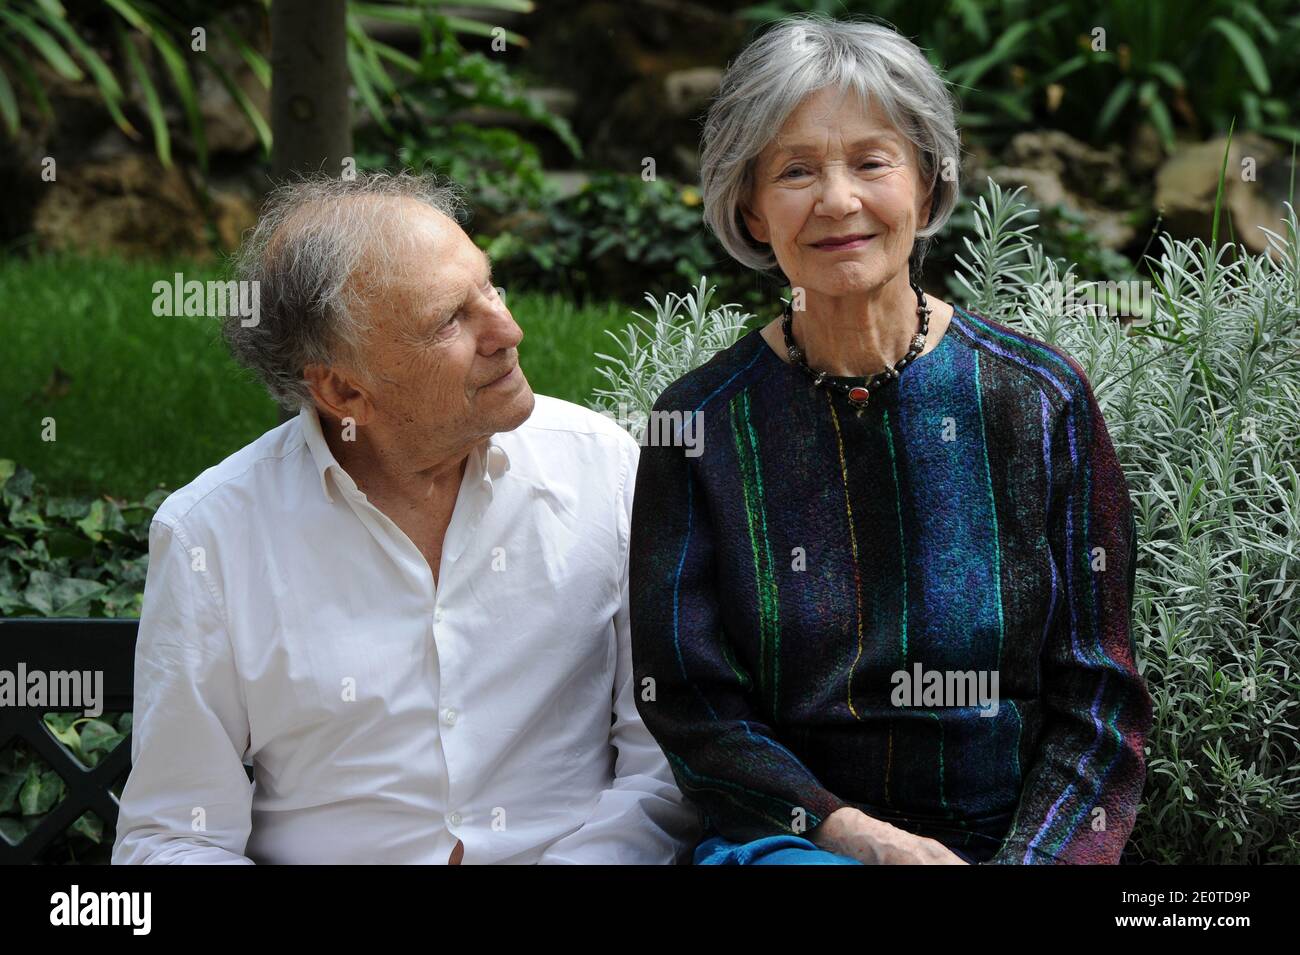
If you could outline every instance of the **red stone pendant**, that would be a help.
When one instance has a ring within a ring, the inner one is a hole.
[[[850,389],[848,393],[849,398],[855,405],[864,406],[868,401],[870,392],[866,387],[858,386]]]

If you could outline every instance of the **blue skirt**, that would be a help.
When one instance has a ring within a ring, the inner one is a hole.
[[[735,843],[718,836],[706,839],[694,851],[694,865],[861,865],[858,860],[822,849],[807,839],[792,835],[775,835],[743,843]],[[949,847],[951,851],[968,863],[976,864],[976,860],[959,848]]]

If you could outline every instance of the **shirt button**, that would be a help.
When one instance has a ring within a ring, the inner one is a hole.
[[[462,815],[458,812],[453,812],[448,815],[447,820],[449,826],[454,827],[460,826],[462,822]]]
[[[451,726],[456,723],[458,716],[458,712],[453,708],[448,708],[443,711],[443,720],[446,725]]]
[[[441,608],[437,608],[439,609],[435,609],[434,618],[436,622],[441,622],[443,615]]]

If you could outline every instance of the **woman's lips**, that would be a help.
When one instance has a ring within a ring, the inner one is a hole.
[[[823,251],[836,251],[849,250],[864,247],[875,235],[870,235],[838,241],[826,240],[812,244],[812,247]]]

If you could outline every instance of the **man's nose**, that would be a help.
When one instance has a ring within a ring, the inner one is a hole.
[[[498,298],[490,303],[490,312],[485,323],[484,346],[483,350],[489,352],[516,347],[524,336],[523,330],[514,319],[503,298]]]

